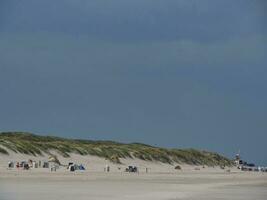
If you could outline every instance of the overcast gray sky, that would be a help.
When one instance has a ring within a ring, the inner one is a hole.
[[[141,142],[164,147],[186,148],[190,147],[215,151],[231,157],[239,150],[247,160],[267,165],[267,91],[267,1],[263,0],[137,0],[11,0],[0,0],[0,131],[22,131],[76,138],[112,140],[127,142]]]

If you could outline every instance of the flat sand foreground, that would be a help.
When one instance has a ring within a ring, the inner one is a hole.
[[[148,173],[130,174],[123,172],[113,172],[109,173],[99,172],[76,172],[72,173],[65,171],[59,171],[55,173],[40,171],[31,172],[29,171],[1,170],[0,175],[0,200],[45,200],[49,199],[58,200],[89,200],[99,200],[114,199],[118,200],[122,199],[163,200],[188,199],[192,200],[196,199],[200,200],[215,199],[227,199],[231,200],[240,199],[244,199],[267,200],[267,174],[263,173],[244,173],[238,172],[234,173],[216,172],[198,172],[190,171],[174,173]]]

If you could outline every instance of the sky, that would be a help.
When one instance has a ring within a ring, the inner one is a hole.
[[[218,152],[231,158],[239,151],[245,160],[267,166],[267,67],[267,1],[263,0],[132,0],[45,0],[0,0],[0,131],[26,131],[46,135],[54,135],[63,137],[102,140],[113,140],[123,142],[139,142],[169,148],[194,148]]]

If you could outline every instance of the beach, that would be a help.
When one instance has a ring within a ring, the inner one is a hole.
[[[267,53],[267,0],[101,0],[0,0],[0,200],[267,200],[267,91]]]
[[[9,172],[3,176],[1,171],[0,188],[0,200],[32,200],[37,199],[41,200],[50,199],[63,199],[68,200],[75,199],[77,200],[96,199],[144,199],[148,200],[156,199],[160,200],[189,199],[250,199],[265,200],[267,195],[267,178],[266,174],[242,173],[226,174],[222,173],[192,172],[181,172],[177,174],[169,173],[134,174],[122,173],[103,173],[99,172],[89,173],[85,172],[65,173],[60,172],[56,173],[34,172]]]
[[[7,159],[28,159],[28,157],[22,154],[11,154],[10,156],[1,156],[0,171],[0,200],[32,200],[36,199],[41,200],[51,199],[56,200],[62,199],[67,200],[84,200],[88,199],[92,200],[121,199],[168,200],[183,199],[188,200],[201,199],[227,199],[231,200],[244,199],[250,199],[265,200],[267,195],[267,173],[257,172],[242,172],[232,168],[231,172],[215,167],[195,168],[197,166],[181,165],[182,170],[174,170],[174,165],[165,164],[153,162],[147,162],[135,159],[129,159],[123,160],[124,164],[120,165],[110,163],[104,159],[98,158],[99,157],[74,155],[70,158],[64,158],[59,156],[63,163],[70,159],[84,164],[87,170],[71,172],[62,167],[54,173],[47,169],[37,169],[23,170],[14,168],[10,170],[5,166]],[[128,173],[123,170],[130,163],[135,163],[140,169],[139,173]],[[104,167],[107,162],[110,166],[110,173],[104,172]],[[148,173],[145,172],[145,168],[149,169]]]

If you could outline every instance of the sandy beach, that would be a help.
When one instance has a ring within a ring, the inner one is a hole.
[[[144,199],[148,200],[156,199],[160,200],[191,199],[227,199],[231,200],[240,199],[250,199],[265,200],[267,195],[267,173],[255,172],[241,172],[232,168],[230,173],[219,168],[207,167],[195,171],[195,166],[182,165],[182,170],[175,170],[173,165],[143,161],[135,159],[131,159],[123,160],[124,165],[117,165],[100,158],[91,156],[81,156],[73,154],[70,158],[65,158],[58,156],[62,163],[66,163],[71,160],[72,161],[85,164],[86,170],[82,171],[69,172],[63,167],[53,173],[48,169],[32,169],[28,170],[14,169],[7,169],[7,160],[47,159],[43,157],[38,158],[10,152],[10,156],[1,156],[0,171],[0,200],[32,200],[37,199],[41,200],[50,199],[56,200],[60,199],[69,200],[73,199],[80,200],[93,199],[91,200],[104,199],[112,199],[116,200],[129,199]],[[131,163],[137,165],[141,172],[132,174],[124,172],[124,168]],[[111,168],[111,172],[105,174],[104,169],[105,164],[109,164]],[[149,169],[149,173],[145,173],[145,168]]]

